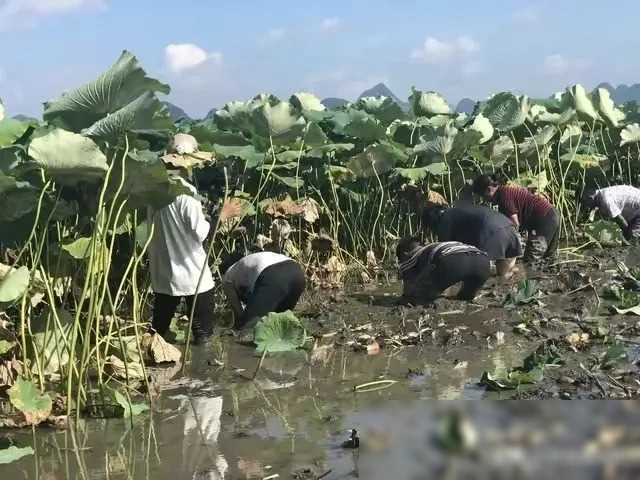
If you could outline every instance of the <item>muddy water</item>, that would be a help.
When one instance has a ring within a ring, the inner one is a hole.
[[[151,413],[142,414],[131,423],[123,419],[87,420],[66,431],[11,432],[11,439],[19,446],[32,445],[37,454],[0,468],[0,479],[177,479],[314,478],[418,479],[427,478],[548,478],[549,474],[562,474],[567,478],[640,478],[640,454],[637,431],[640,415],[635,403],[613,402],[507,402],[432,402],[437,399],[495,399],[502,395],[487,392],[477,384],[481,373],[518,364],[534,345],[513,332],[513,326],[522,321],[523,312],[493,308],[496,284],[474,306],[441,300],[437,310],[419,309],[406,310],[393,306],[390,293],[397,290],[396,284],[341,298],[319,297],[320,310],[311,298],[304,308],[311,324],[320,325],[323,338],[313,351],[267,356],[253,381],[259,359],[252,349],[234,343],[228,338],[212,347],[195,349],[183,375],[179,366],[155,371],[153,385],[157,395]],[[472,453],[450,457],[437,441],[457,435],[442,434],[443,421],[460,413],[465,420],[464,443]],[[355,350],[347,333],[368,322],[377,326],[371,332],[384,346],[375,356]],[[399,346],[383,338],[419,330],[427,327],[421,346]],[[397,381],[390,388],[356,394],[354,386],[383,379]],[[358,430],[362,445],[356,450],[341,447],[352,427]],[[603,430],[611,432],[601,443],[597,441]],[[630,436],[624,448],[618,443]]]

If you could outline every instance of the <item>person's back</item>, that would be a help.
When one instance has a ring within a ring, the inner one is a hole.
[[[237,288],[245,290],[249,293],[253,290],[256,280],[265,269],[273,265],[291,260],[292,259],[282,254],[266,251],[249,254],[233,264],[225,273],[223,279],[224,282],[232,284]]]
[[[437,226],[436,233],[440,241],[457,241],[481,247],[478,243],[483,244],[485,238],[489,237],[497,231],[507,228],[513,229],[512,223],[503,215],[487,207],[483,206],[464,205],[447,209],[443,214],[441,220]]]
[[[550,202],[545,198],[539,195],[533,194],[523,187],[502,185],[497,190],[492,202],[497,205],[501,213],[510,218],[514,214],[518,214],[519,223],[527,230],[536,228],[538,220],[545,217],[553,208]]]
[[[618,185],[607,187],[597,190],[595,194],[597,205],[604,215],[610,218],[614,218],[621,215],[629,222],[637,216],[640,209],[640,189],[629,185]]]

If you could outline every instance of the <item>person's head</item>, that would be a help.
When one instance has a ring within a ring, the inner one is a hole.
[[[579,199],[581,208],[586,212],[590,212],[592,210],[596,207],[596,189],[592,188],[588,188],[590,189],[585,189],[582,195]],[[576,193],[578,194],[577,197],[580,195],[580,189]]]
[[[224,275],[234,264],[245,256],[244,252],[239,251],[235,251],[224,255],[220,264],[218,268],[221,275]]]
[[[425,230],[432,230],[436,229],[439,223],[443,213],[445,212],[448,207],[445,205],[438,204],[431,202],[427,202],[422,212],[422,223]]]
[[[484,174],[475,178],[473,182],[473,192],[488,201],[492,200],[499,186],[499,184],[495,178],[495,177],[488,175]]]
[[[422,246],[418,238],[416,237],[403,237],[399,242],[396,248],[396,254],[398,263],[402,263],[411,258],[413,253]]]

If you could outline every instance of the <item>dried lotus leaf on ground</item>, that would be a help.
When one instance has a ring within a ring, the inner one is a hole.
[[[110,373],[114,376],[121,379],[140,380],[144,378],[144,373],[142,365],[138,362],[130,362],[126,364],[119,358],[112,354],[107,360],[107,364],[106,365]]]
[[[214,154],[209,152],[195,152],[193,153],[179,154],[175,153],[167,154],[161,157],[164,162],[178,168],[190,169],[214,161]]]
[[[170,363],[174,362],[177,363],[181,360],[181,351],[173,345],[167,343],[161,335],[157,334],[145,333],[141,340],[141,344],[146,356],[155,364]]]

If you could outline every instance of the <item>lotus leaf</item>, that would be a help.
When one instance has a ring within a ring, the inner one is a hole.
[[[620,123],[625,119],[625,115],[623,111],[615,107],[615,105],[608,90],[603,88],[597,88],[592,95],[593,101],[601,117],[604,118],[607,123],[614,127],[619,127]]]
[[[316,96],[310,93],[303,92],[299,92],[292,95],[290,99],[290,103],[296,108],[301,111],[324,111],[326,108]]]
[[[5,118],[4,120],[0,120],[0,147],[5,147],[10,145],[23,136],[31,126],[29,122],[24,122],[9,118]]]
[[[136,403],[130,402],[125,395],[116,390],[113,391],[115,399],[119,406],[123,408],[125,418],[131,418],[140,414],[145,411],[149,409],[148,405],[145,403]]]
[[[387,126],[393,122],[405,118],[406,116],[401,107],[389,97],[379,96],[381,97],[361,97],[354,105],[354,107],[362,110],[378,119],[383,125]]]
[[[404,150],[396,145],[388,142],[375,144],[368,147],[361,153],[355,156],[347,163],[347,167],[358,177],[371,177],[385,173],[389,171],[399,163],[405,163],[408,158],[408,156]]]
[[[272,106],[270,103],[265,103],[252,111],[251,120],[252,127],[256,134],[266,138],[272,137],[273,141],[278,144],[288,143],[299,137],[302,137],[306,123],[304,119],[289,102],[280,102]]]
[[[216,144],[213,147],[216,157],[222,160],[229,158],[236,158],[245,161],[245,168],[249,169],[253,169],[263,164],[266,153],[257,151],[253,145],[239,146],[225,146]]]
[[[239,131],[249,131],[249,122],[253,108],[256,108],[256,103],[252,101],[245,102],[239,101],[233,101],[224,105],[222,109],[215,112],[214,119],[215,124],[222,130]]]
[[[0,449],[0,464],[6,464],[11,463],[29,455],[33,455],[35,453],[32,447],[17,447],[13,445],[7,448]]]
[[[630,143],[636,143],[640,142],[640,125],[636,123],[626,126],[620,133],[621,142],[620,143],[620,147]]]
[[[63,185],[72,186],[84,181],[96,181],[103,177],[108,169],[106,157],[92,140],[81,135],[60,129],[55,129],[43,135],[35,138],[31,141],[28,152],[35,162],[58,182]]]
[[[475,118],[472,124],[469,128],[480,133],[481,137],[479,141],[480,144],[483,144],[489,141],[493,137],[494,131],[493,125],[491,123],[481,112]]]
[[[29,268],[25,266],[18,267],[20,268],[10,270],[0,281],[0,303],[5,303],[12,302],[22,297],[22,296],[29,287],[30,276],[30,272]]]
[[[503,371],[499,371],[492,373],[488,372],[484,372],[479,384],[487,386],[491,390],[510,390],[515,389],[524,384],[531,384],[539,382],[544,378],[544,370],[541,368],[536,368],[526,372],[524,369],[518,369]]]
[[[17,344],[17,342],[13,341],[9,341],[2,339],[0,339],[0,356],[4,355],[12,350]]]
[[[272,173],[272,178],[276,180],[286,186],[293,189],[298,189],[304,186],[304,179],[297,177],[285,177]]]
[[[348,113],[347,121],[341,132],[340,131],[336,132],[368,142],[373,142],[382,138],[385,136],[385,126],[373,116],[366,113],[367,112],[351,109]]]
[[[283,352],[295,350],[304,346],[307,340],[306,331],[299,319],[290,311],[279,313],[270,313],[265,317],[259,321],[255,328],[254,340],[257,352],[264,352],[265,350],[271,353],[276,352]]]
[[[600,120],[600,117],[594,106],[590,97],[582,85],[577,84],[567,88],[566,92],[563,96],[563,103],[566,107],[575,109],[579,117],[589,121],[593,121]]]
[[[8,393],[11,404],[24,415],[26,422],[31,425],[37,425],[44,421],[51,414],[52,406],[52,401],[48,394],[40,392],[34,383],[28,380],[18,378],[14,384],[9,390]]]
[[[509,92],[503,92],[493,96],[480,107],[480,111],[491,123],[496,129],[502,132],[507,132],[521,126],[525,121],[527,117],[529,109],[528,96],[517,96]]]
[[[614,222],[605,220],[599,220],[584,226],[585,234],[603,246],[610,246],[621,245],[623,237],[619,227]]]
[[[119,111],[135,100],[141,98],[145,93],[160,92],[168,95],[170,90],[169,86],[146,76],[146,72],[142,69],[135,56],[125,50],[115,64],[94,81],[73,90],[50,102],[45,103],[44,120],[63,127],[74,132],[79,132],[89,127],[109,114]]]
[[[70,346],[69,341],[73,320],[69,312],[58,307],[55,312],[48,310],[45,314],[49,316],[49,323],[50,327],[46,329],[47,321],[33,327],[32,343],[38,355],[42,360],[42,367],[45,374],[56,374],[69,363],[69,352]],[[56,314],[60,322],[60,328],[53,317]],[[38,366],[34,364],[32,368],[34,372],[38,372]]]
[[[434,115],[447,115],[451,113],[451,108],[443,97],[436,92],[431,91],[427,92],[423,92],[412,87],[412,93],[409,99],[415,117],[424,116],[430,117]]]
[[[504,135],[499,137],[490,144],[489,143],[487,151],[489,155],[489,160],[496,166],[500,166],[504,164],[513,157],[515,157],[515,149],[512,139]]]
[[[17,181],[14,177],[5,175],[0,171],[0,201],[3,207],[0,211],[0,222],[12,222],[21,218],[35,210],[38,203],[39,193],[32,185],[27,182]]]
[[[419,183],[426,178],[428,174],[437,175],[441,175],[446,174],[448,169],[446,164],[442,162],[434,163],[423,167],[407,168],[397,168],[393,169],[393,174],[408,180],[413,184]]]

